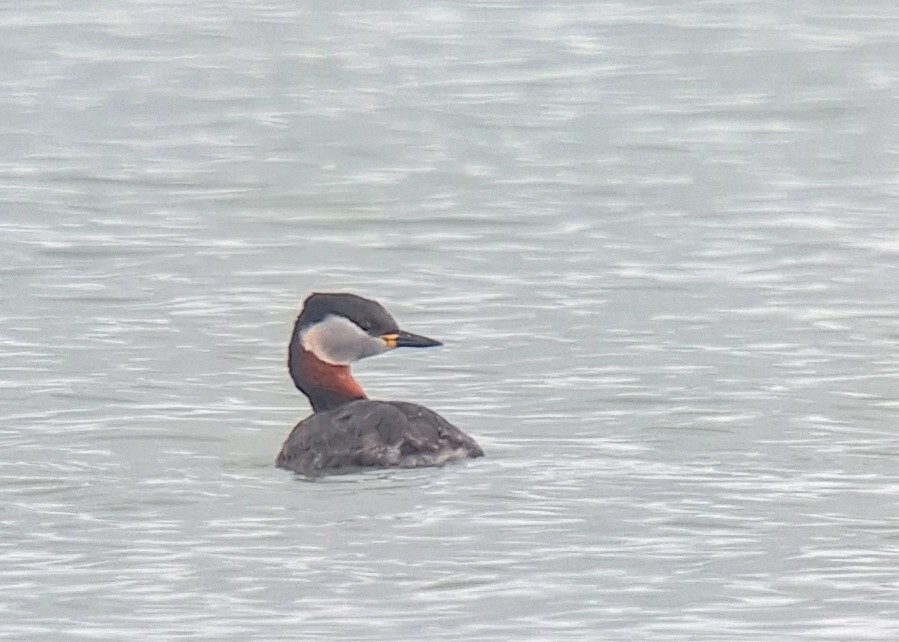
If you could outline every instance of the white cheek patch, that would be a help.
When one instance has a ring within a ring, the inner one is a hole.
[[[305,350],[312,353],[321,361],[334,365],[347,365],[347,363],[339,363],[334,356],[330,355],[326,350],[323,342],[321,329],[316,325],[305,330],[301,335],[302,346]]]
[[[383,352],[388,349],[387,345],[383,340],[371,336],[350,320],[336,315],[332,315],[304,330],[301,335],[302,344],[304,349],[312,353],[320,360],[333,365],[348,365],[362,358]]]

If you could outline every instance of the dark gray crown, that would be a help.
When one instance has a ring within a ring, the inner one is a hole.
[[[348,293],[313,293],[305,300],[303,308],[297,320],[297,328],[303,328],[322,321],[329,315],[337,315],[342,316],[352,321],[372,336],[377,336],[399,332],[398,324],[388,312],[378,302]]]

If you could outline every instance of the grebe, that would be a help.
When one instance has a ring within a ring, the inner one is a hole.
[[[413,403],[369,400],[350,372],[350,363],[400,347],[424,348],[442,345],[439,341],[402,331],[391,315],[377,302],[349,293],[313,293],[307,298],[297,319],[289,346],[288,367],[295,385],[309,400],[314,413],[298,423],[285,441],[276,460],[276,466],[308,475],[367,467],[407,467],[439,466],[453,460],[483,456],[483,452],[474,440],[432,410]]]

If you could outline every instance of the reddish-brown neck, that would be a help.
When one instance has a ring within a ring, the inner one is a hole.
[[[314,412],[334,409],[356,399],[365,399],[366,396],[361,387],[351,374],[349,366],[329,364],[319,359],[312,353],[292,343],[290,347],[288,363],[290,374],[297,388],[306,395],[310,402]]]

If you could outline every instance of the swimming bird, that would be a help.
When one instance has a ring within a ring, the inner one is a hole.
[[[329,472],[343,472],[366,467],[405,467],[440,466],[450,461],[483,456],[483,451],[473,439],[432,410],[415,403],[369,400],[350,372],[350,365],[358,360],[402,347],[423,348],[443,345],[439,341],[400,330],[394,319],[378,302],[348,293],[313,293],[306,299],[295,324],[288,351],[288,368],[295,385],[309,400],[314,414],[300,421],[289,434],[276,460],[276,466],[311,476]]]

